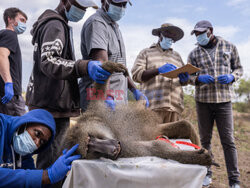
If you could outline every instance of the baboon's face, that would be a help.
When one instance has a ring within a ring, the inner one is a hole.
[[[91,153],[98,153],[103,156],[104,153],[105,157],[115,159],[117,158],[119,154],[121,149],[120,144],[120,143],[118,140],[105,138],[100,139],[92,136],[91,135],[88,144],[88,152]]]

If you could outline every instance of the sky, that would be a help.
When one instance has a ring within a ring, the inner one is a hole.
[[[250,0],[168,0],[131,0],[133,5],[127,7],[125,16],[118,22],[125,42],[127,58],[127,66],[130,71],[139,52],[145,48],[158,41],[158,38],[151,35],[152,29],[159,28],[162,23],[171,23],[183,29],[185,34],[183,39],[173,44],[173,49],[180,53],[184,62],[186,63],[188,54],[195,48],[196,39],[190,33],[198,21],[203,20],[209,20],[212,24],[214,28],[214,34],[220,36],[236,45],[239,52],[242,65],[244,69],[244,78],[250,78],[250,67],[249,63],[250,45]],[[2,18],[4,9],[11,7],[17,7],[24,11],[28,16],[27,29],[25,33],[19,36],[19,41],[22,53],[23,69],[23,89],[25,92],[33,65],[33,58],[32,60],[33,49],[30,32],[33,24],[44,10],[49,9],[55,9],[60,0],[5,0],[0,0],[0,14]],[[73,27],[74,35],[74,42],[77,60],[81,58],[80,45],[80,32],[83,24],[87,18],[95,12],[93,8],[89,8],[83,20],[77,23],[68,22]],[[3,19],[0,17],[0,29],[4,29],[5,25]],[[94,0],[100,7],[100,0]]]

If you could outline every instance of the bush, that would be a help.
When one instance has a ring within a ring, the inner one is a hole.
[[[241,102],[235,102],[233,105],[233,110],[240,112],[249,113],[250,113],[250,104],[249,103]]]
[[[191,108],[191,109],[195,108],[196,104],[195,103],[194,96],[190,95],[184,94],[184,107],[187,108]]]

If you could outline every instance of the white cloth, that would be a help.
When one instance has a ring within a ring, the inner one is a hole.
[[[183,144],[179,144],[175,142],[178,141],[182,141],[192,143],[190,139],[170,139],[170,141],[176,145],[182,150],[194,150],[196,149],[192,146],[187,145]]]
[[[198,165],[181,164],[175,161],[167,160],[155,157],[139,157],[137,158],[121,158],[115,161],[110,160],[106,159],[92,160],[78,160],[73,162],[72,169],[67,178],[62,188],[202,188],[202,183],[207,171],[206,167]]]

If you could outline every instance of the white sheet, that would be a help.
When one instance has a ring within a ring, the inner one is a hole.
[[[206,167],[198,165],[181,164],[175,161],[167,160],[155,157],[140,157],[138,158],[121,158],[115,161],[110,160],[106,159],[92,160],[78,160],[73,162],[72,169],[67,178],[62,188],[201,188],[203,179],[206,174]]]

